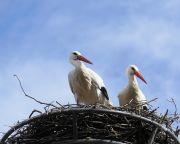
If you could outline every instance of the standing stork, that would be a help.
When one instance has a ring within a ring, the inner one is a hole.
[[[85,66],[83,62],[85,62],[91,64],[93,64],[83,56],[82,56],[80,52],[76,51],[75,51],[70,54],[69,62],[76,68],[70,72],[68,76],[69,82],[70,87],[73,94],[77,103],[78,104],[82,103],[87,105],[92,104],[100,103],[106,106],[112,106],[111,102],[109,100],[108,94],[103,81],[101,77],[93,71]]]
[[[147,84],[146,80],[144,78],[138,69],[137,66],[133,65],[131,65],[127,68],[128,82],[129,82],[127,86],[118,94],[119,102],[120,106],[124,106],[127,105],[127,107],[135,107],[139,109],[147,109],[147,106],[142,104],[146,102],[146,99],[143,93],[139,87],[136,77],[136,76],[142,80],[143,82]]]

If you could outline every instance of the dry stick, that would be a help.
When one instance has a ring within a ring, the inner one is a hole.
[[[36,112],[40,113],[41,115],[42,113],[42,112],[38,110],[33,110],[29,116],[30,119],[32,115]]]
[[[159,98],[155,98],[147,102],[145,102],[141,104],[137,105],[137,107],[142,106],[146,104],[148,104],[152,102],[157,100]]]
[[[156,111],[158,111],[156,110],[160,108],[158,107],[154,109],[147,114],[146,117],[151,115],[152,114]]]
[[[66,108],[64,106],[57,101],[55,102],[63,108]]]
[[[147,102],[142,103],[144,104],[137,105],[137,107],[142,106],[146,104],[148,104],[158,99],[159,98],[155,98]],[[128,106],[132,103],[133,99],[131,99],[129,103],[122,106],[121,108],[127,107]]]
[[[37,102],[37,103],[42,104],[47,106],[51,106],[57,108],[58,110],[58,107],[50,103],[48,103],[42,102],[34,98],[26,93],[19,78],[16,74],[14,76],[16,77],[18,81],[22,91],[26,97],[30,98]]]
[[[167,100],[170,102],[174,104],[175,110],[174,116],[177,116],[177,106],[173,98],[170,99],[172,100]]]
[[[171,124],[168,124],[168,126],[170,126],[175,122],[173,121],[178,121],[179,117],[177,111],[177,106],[173,98],[170,99],[172,100],[168,100],[168,102],[173,103],[174,107],[175,107],[174,118],[171,119]],[[179,133],[176,129],[175,133],[177,137],[178,136],[177,133]]]
[[[155,128],[155,131],[154,129],[153,134],[148,142],[148,144],[153,144],[155,137],[156,134],[159,128]],[[168,113],[168,109],[162,118],[159,123],[162,124],[164,120]]]
[[[122,108],[124,108],[128,106],[132,103],[133,99],[132,98],[129,102],[129,103],[126,104],[121,107]]]
[[[144,104],[148,104],[158,99],[159,98],[155,98],[149,101],[144,103]]]
[[[180,130],[178,126],[177,125],[175,132],[175,134],[178,138],[180,131]]]

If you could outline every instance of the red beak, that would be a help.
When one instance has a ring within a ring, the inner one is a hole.
[[[94,64],[93,63],[84,57],[80,55],[80,56],[77,57],[77,59],[85,62],[90,64]]]
[[[135,70],[135,75],[139,78],[145,83],[147,84],[146,80],[144,78],[140,72],[136,71]]]

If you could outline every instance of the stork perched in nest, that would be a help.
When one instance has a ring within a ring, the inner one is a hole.
[[[83,56],[82,56],[80,52],[76,51],[75,51],[70,54],[69,62],[76,68],[70,72],[68,76],[69,82],[70,87],[73,94],[78,105],[79,104],[86,104],[86,105],[99,103],[105,106],[112,106],[111,102],[109,100],[108,94],[103,81],[101,77],[96,73],[90,69],[85,66],[83,62],[85,62],[91,64],[93,63],[91,62]]]
[[[119,102],[120,106],[126,106],[132,108],[134,107],[140,109],[147,109],[147,104],[143,105],[143,103],[147,102],[145,97],[143,93],[139,87],[136,77],[136,76],[142,80],[143,82],[147,84],[146,80],[144,78],[138,69],[137,66],[133,65],[130,65],[127,69],[128,81],[128,85],[118,94]]]

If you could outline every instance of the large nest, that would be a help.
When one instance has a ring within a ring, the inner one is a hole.
[[[125,144],[165,144],[178,144],[179,142],[174,132],[170,126],[173,120],[167,117],[167,113],[164,115],[159,115],[155,114],[155,110],[139,111],[131,109],[114,108],[110,109],[100,106],[85,106],[67,105],[59,108],[54,108],[49,111],[39,115],[35,116],[24,121],[19,123],[7,132],[2,139],[2,143],[11,144],[72,144],[97,143],[106,144],[110,143]]]

